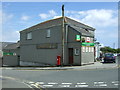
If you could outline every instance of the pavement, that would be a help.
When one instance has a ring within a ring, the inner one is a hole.
[[[0,69],[5,70],[5,69],[18,70],[72,70],[70,69],[75,70],[84,70],[97,69],[105,69],[116,68],[120,67],[117,63],[107,63],[95,62],[94,64],[79,66],[68,66],[60,67],[62,66],[56,67],[1,67]]]

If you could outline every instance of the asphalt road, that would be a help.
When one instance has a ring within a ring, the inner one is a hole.
[[[8,88],[6,87],[14,88],[18,87],[19,88],[52,88],[87,88],[118,88],[118,68],[113,68],[111,69],[106,69],[88,70],[55,70],[4,70],[2,71],[3,79],[3,83],[2,81],[3,88]]]

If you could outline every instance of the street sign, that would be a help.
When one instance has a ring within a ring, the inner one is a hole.
[[[15,53],[7,52],[3,52],[3,55],[8,56],[13,56],[14,54]]]

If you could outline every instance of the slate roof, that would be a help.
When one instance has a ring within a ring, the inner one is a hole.
[[[71,25],[69,26],[71,27],[75,30],[81,33],[81,35],[86,36],[94,37],[94,34],[93,34],[86,30],[82,28]]]
[[[12,42],[0,42],[0,50],[4,49],[7,45],[14,43]]]
[[[64,19],[66,24],[67,24],[77,30],[77,31],[82,33],[82,35],[93,36],[91,33],[86,31],[85,29],[93,31],[95,30],[95,28],[91,27],[80,22],[79,22],[67,17],[65,17],[65,19]],[[33,26],[21,31],[20,32],[32,30],[41,29],[46,28],[52,26],[61,25],[63,21],[63,17],[59,17],[59,18],[49,20],[38,24]]]
[[[16,49],[20,47],[20,43],[18,42],[16,43],[9,44],[3,49]]]

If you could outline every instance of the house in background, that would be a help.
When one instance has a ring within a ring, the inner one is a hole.
[[[31,66],[50,65],[56,65],[57,63],[57,58],[59,55],[60,61],[61,61],[63,65],[81,65],[94,63],[95,56],[94,47],[94,33],[95,29],[89,26],[82,23],[76,21],[70,18],[66,17],[64,17],[64,40],[65,38],[64,47],[64,60],[62,60],[62,29],[63,17],[59,17],[61,18],[58,18],[46,21],[33,26],[24,30],[20,31],[20,65],[23,66]]]
[[[14,43],[12,42],[0,42],[0,66],[4,65],[3,64],[3,58],[2,60],[3,56],[3,49],[8,45]]]
[[[5,46],[2,51],[3,51],[3,62],[2,60],[3,66],[19,66],[20,59],[19,61],[20,57],[20,45],[19,41],[16,43],[11,43]]]

